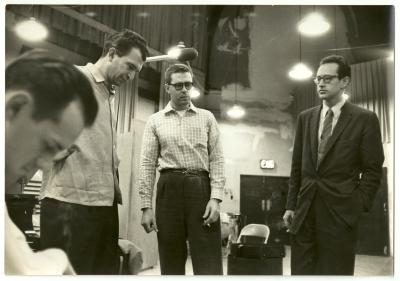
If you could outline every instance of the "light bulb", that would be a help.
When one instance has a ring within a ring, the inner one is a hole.
[[[199,97],[200,96],[200,92],[197,88],[193,87],[190,92],[190,97],[193,99],[195,99]]]
[[[21,22],[17,24],[15,28],[16,32],[20,38],[21,38],[28,41],[35,42],[43,40],[47,37],[48,33],[48,31],[46,27],[35,19],[35,18],[32,17],[28,20],[26,20]]]
[[[183,48],[185,48],[185,46],[183,42],[179,42],[177,46],[172,47],[167,53],[167,55],[175,59],[177,59],[181,54]]]
[[[243,117],[245,115],[245,111],[244,110],[241,106],[237,105],[235,105],[227,111],[228,116],[234,119],[238,119]]]
[[[303,80],[307,79],[311,77],[313,73],[312,72],[306,65],[302,63],[299,63],[292,67],[292,68],[289,72],[289,77],[290,77],[295,80]]]
[[[323,16],[317,13],[312,13],[304,18],[298,25],[298,31],[307,36],[317,36],[322,34],[326,32],[330,29],[330,25],[325,19]]]
[[[168,56],[173,57],[171,58],[177,59],[180,55],[182,50],[178,47],[174,47],[172,48],[167,52]]]

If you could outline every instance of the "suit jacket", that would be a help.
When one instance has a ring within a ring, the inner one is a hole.
[[[325,149],[324,155],[317,168],[318,140],[318,129],[322,105],[312,108],[301,113],[298,118],[297,126],[293,150],[291,173],[286,209],[296,211],[289,231],[295,235],[305,218],[317,189],[320,195],[330,210],[345,221],[348,225],[353,226],[357,221],[361,212],[369,210],[378,187],[379,187],[382,173],[382,166],[384,159],[379,122],[375,113],[346,102],[342,108],[340,116]]]

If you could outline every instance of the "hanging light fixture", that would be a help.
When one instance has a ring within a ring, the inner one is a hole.
[[[167,55],[176,59],[179,57],[182,52],[182,49],[186,47],[185,46],[183,42],[179,42],[178,45],[170,49],[167,53]]]
[[[245,114],[245,110],[240,106],[236,104],[234,106],[230,108],[227,112],[228,116],[234,119],[238,119],[242,118]]]
[[[239,49],[238,49],[235,56],[235,62],[236,66],[235,73],[235,101],[233,106],[227,111],[227,115],[231,118],[236,119],[238,119],[242,118],[245,114],[245,112],[244,108],[240,106],[237,102],[237,94],[238,74],[238,63]],[[239,6],[237,13],[237,17],[240,13],[240,7]]]
[[[47,28],[33,17],[29,18],[31,19],[25,20],[20,22],[16,25],[15,30],[18,36],[22,39],[27,41],[36,42],[44,40],[47,36],[48,32]]]
[[[295,80],[305,80],[311,77],[313,73],[306,65],[300,62],[301,63],[298,63],[292,67],[288,74],[290,78],[294,79]]]
[[[195,99],[199,97],[200,96],[200,92],[197,88],[193,87],[192,87],[190,91],[190,95],[191,99]]]
[[[146,62],[166,61],[177,60],[184,63],[192,60],[196,59],[198,55],[198,51],[194,48],[186,48],[183,42],[179,42],[177,46],[175,46],[168,50],[168,51],[167,55],[160,55],[149,57],[147,57]]]
[[[302,48],[301,41],[301,33],[299,33],[299,60],[300,62],[293,66],[288,73],[289,77],[295,80],[305,80],[311,77],[312,77],[313,73],[308,66],[303,63],[302,62],[302,56],[301,58],[302,51],[301,46]],[[299,5],[299,20],[301,17],[301,8]]]
[[[314,12],[305,17],[302,21],[299,22],[298,27],[299,32],[303,34],[304,35],[312,37],[321,35],[325,33],[330,29],[330,25],[328,21],[320,14],[314,11]]]

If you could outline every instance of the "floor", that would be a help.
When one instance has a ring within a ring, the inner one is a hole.
[[[393,257],[370,256],[364,255],[357,255],[355,265],[355,276],[393,276]],[[286,247],[286,255],[283,259],[283,275],[290,276],[290,247]],[[138,275],[160,275],[160,269],[158,264],[152,268],[143,271]],[[186,266],[186,275],[193,275],[192,263],[189,256]],[[227,260],[225,257],[223,260],[224,274],[225,276],[227,273]]]

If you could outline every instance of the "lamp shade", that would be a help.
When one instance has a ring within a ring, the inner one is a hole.
[[[29,20],[25,20],[20,22],[16,25],[15,30],[18,36],[22,39],[27,40],[25,41],[37,42],[43,40],[47,37],[48,33],[48,31],[46,27],[35,19],[36,18],[31,17]]]
[[[242,118],[245,114],[245,110],[240,106],[236,104],[228,110],[227,113],[230,118],[237,119]]]
[[[301,34],[308,36],[317,36],[323,34],[329,30],[330,29],[330,25],[322,15],[318,13],[311,13],[302,20],[298,25],[298,29]]]
[[[312,78],[313,73],[306,65],[302,63],[298,63],[292,67],[288,74],[290,78],[294,79],[295,80],[305,80],[310,78],[311,76]]]

